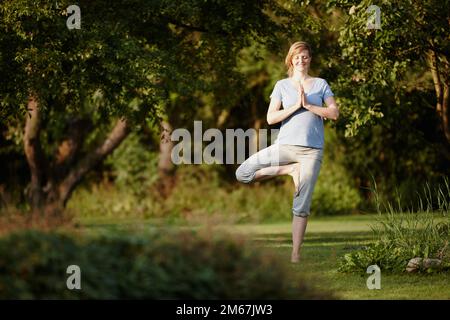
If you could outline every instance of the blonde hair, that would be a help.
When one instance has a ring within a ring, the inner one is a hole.
[[[300,41],[293,44],[292,44],[287,55],[285,59],[285,64],[288,69],[288,74],[290,78],[293,74],[293,72],[294,66],[293,68],[292,60],[293,56],[300,53],[301,51],[306,50],[308,51],[310,58],[312,55],[312,51],[310,45],[306,42]]]

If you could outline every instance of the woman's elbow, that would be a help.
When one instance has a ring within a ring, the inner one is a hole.
[[[339,116],[339,112],[337,109],[334,114],[333,120],[336,121],[338,120]]]
[[[331,116],[329,118],[332,120],[336,121],[339,117],[339,110],[336,108],[332,108]]]
[[[271,116],[267,115],[266,119],[268,124],[270,125],[274,124],[274,122]]]

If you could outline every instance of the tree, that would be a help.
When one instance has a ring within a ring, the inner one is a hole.
[[[332,82],[341,110],[341,118],[338,123],[341,145],[346,156],[345,164],[355,177],[358,185],[364,187],[371,185],[373,175],[382,194],[392,202],[399,191],[407,205],[417,200],[417,194],[425,183],[437,186],[448,173],[450,154],[448,147],[448,105],[444,92],[448,90],[449,70],[448,59],[450,46],[448,35],[450,1],[425,1],[377,2],[363,1],[356,5],[348,1],[338,0],[328,3],[329,8],[336,11],[339,53],[331,62],[331,68],[336,76]],[[377,11],[369,9],[373,3],[380,7],[380,28],[368,28],[368,22],[376,22],[373,18]]]
[[[248,43],[250,36],[263,41],[284,27],[269,18],[268,11],[274,16],[288,14],[273,1],[164,1],[126,0],[113,2],[102,0],[78,1],[81,11],[81,29],[69,30],[66,26],[67,15],[66,9],[72,2],[67,0],[51,2],[40,1],[38,7],[35,0],[12,0],[0,3],[0,66],[3,77],[0,81],[0,120],[7,123],[25,115],[24,148],[30,171],[30,183],[26,192],[34,211],[61,212],[74,189],[86,174],[97,166],[126,138],[130,131],[148,122],[159,123],[165,111],[168,96],[173,92],[183,96],[239,86],[233,71],[237,52]]]
[[[377,96],[377,92],[381,93],[389,89],[397,93],[404,92],[418,83],[411,82],[411,71],[423,74],[429,73],[436,98],[434,105],[435,111],[441,120],[441,129],[446,139],[450,144],[449,101],[450,69],[449,59],[450,51],[450,39],[447,34],[450,26],[450,0],[440,1],[433,0],[419,1],[408,0],[399,2],[383,1],[379,4],[381,23],[379,28],[368,28],[368,22],[372,22],[375,12],[369,8],[373,2],[366,0],[362,1],[357,5],[353,5],[346,0],[336,0],[329,3],[330,7],[339,7],[344,13],[340,31],[339,44],[342,50],[342,54],[338,63],[345,66],[341,70],[339,80],[340,92],[343,98],[342,103],[349,119],[346,132],[350,135],[355,134],[358,128],[382,115],[379,111],[379,105],[383,103]]]

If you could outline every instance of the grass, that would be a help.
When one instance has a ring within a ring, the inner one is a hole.
[[[450,274],[446,273],[434,274],[402,274],[398,275],[381,273],[381,290],[368,290],[365,283],[370,274],[346,274],[337,272],[337,264],[338,258],[351,251],[369,243],[374,239],[370,226],[376,221],[377,215],[364,215],[362,216],[314,217],[310,219],[302,252],[302,262],[297,265],[291,265],[292,272],[301,273],[314,281],[319,288],[333,291],[343,299],[450,299]],[[215,222],[211,222],[208,226],[233,233],[246,234],[256,245],[267,247],[279,254],[280,259],[288,260],[290,256],[291,244],[291,226],[289,222],[268,224],[219,225]],[[166,226],[163,221],[127,219],[88,219],[80,220],[80,223],[86,227],[87,232],[112,232],[130,230],[145,232],[155,228],[180,228],[176,226]],[[183,228],[194,228],[199,226],[184,226]]]
[[[369,243],[373,238],[369,225],[372,221],[358,220],[352,223],[352,217],[347,217],[348,221],[329,219],[324,219],[317,221],[312,220],[309,224],[302,253],[302,262],[298,265],[292,265],[293,272],[299,272],[314,280],[319,288],[331,289],[344,299],[450,299],[450,274],[419,275],[405,274],[397,275],[381,273],[381,290],[368,290],[366,284],[366,280],[369,274],[345,274],[337,272],[337,259],[351,250]],[[272,247],[279,252],[281,258],[288,259],[291,251],[289,225],[286,225],[284,230],[278,226],[279,233],[262,233],[255,239],[262,244]]]

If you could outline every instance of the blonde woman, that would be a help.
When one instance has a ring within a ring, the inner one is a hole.
[[[277,138],[272,145],[254,154],[241,164],[236,171],[236,178],[243,183],[249,183],[281,175],[289,175],[293,177],[294,187],[292,237],[293,246],[290,260],[294,263],[300,262],[300,251],[306,229],[314,187],[318,177],[322,161],[324,141],[324,131],[323,118],[337,120],[339,112],[333,93],[326,80],[308,75],[312,58],[312,51],[310,45],[305,42],[295,42],[290,48],[285,60],[288,71],[288,78],[277,81],[271,95],[271,99],[267,114],[267,120],[270,125],[281,122],[281,127]],[[322,107],[325,102],[326,107]]]

